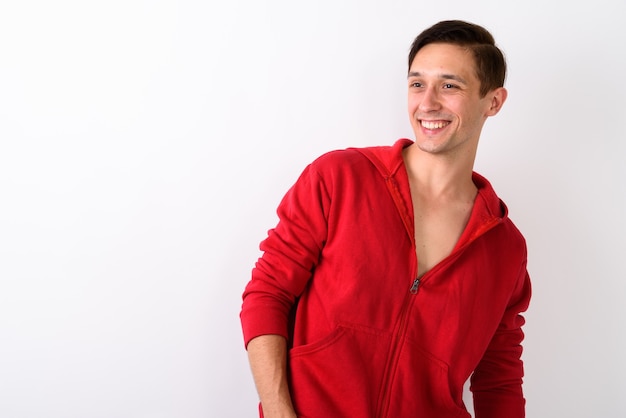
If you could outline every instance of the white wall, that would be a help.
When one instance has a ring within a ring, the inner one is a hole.
[[[418,1],[181,1],[167,0],[49,1],[20,0],[0,4],[0,416],[4,418],[165,417],[255,417],[256,396],[248,369],[239,326],[240,296],[258,252],[258,243],[275,221],[274,207],[305,164],[325,150],[388,143],[411,134],[405,113],[405,55],[414,36],[431,23],[448,18],[470,19],[491,29],[510,60],[509,99],[503,111],[486,125],[476,169],[489,177],[528,239],[534,296],[526,328],[526,390],[529,417],[626,417],[625,341],[626,283],[623,267],[626,234],[624,185],[626,68],[624,15],[617,1],[572,2]]]

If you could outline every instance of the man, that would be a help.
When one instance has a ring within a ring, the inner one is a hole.
[[[362,418],[367,417],[470,417],[462,401],[463,384],[470,378],[476,418],[519,418],[525,416],[525,401],[522,393],[521,330],[524,320],[519,314],[527,309],[531,291],[526,266],[526,241],[507,216],[507,210],[486,179],[472,171],[481,130],[486,119],[498,113],[506,99],[504,58],[489,32],[480,26],[460,21],[442,21],[425,30],[414,40],[409,57],[408,84],[408,111],[416,140],[401,139],[393,145],[328,152],[308,166],[277,208],[280,220],[261,245],[262,253],[244,293],[241,316],[246,346],[264,417]]]

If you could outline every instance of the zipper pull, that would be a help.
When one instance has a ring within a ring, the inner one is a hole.
[[[418,292],[418,288],[420,283],[420,279],[419,278],[415,278],[410,289],[410,293],[413,294],[417,294]]]

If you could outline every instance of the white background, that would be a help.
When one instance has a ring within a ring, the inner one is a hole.
[[[247,364],[239,323],[240,298],[266,231],[274,225],[276,204],[306,164],[324,151],[351,146],[390,144],[400,137],[412,137],[405,109],[406,53],[419,31],[441,19],[460,18],[480,23],[492,31],[509,60],[509,99],[501,113],[486,124],[475,169],[488,177],[509,206],[512,218],[527,237],[534,296],[527,318],[525,352],[528,417],[626,417],[626,368],[625,191],[626,89],[625,18],[618,1],[562,2],[430,1],[175,1],[171,0],[45,1],[3,1],[0,6],[0,414],[1,418],[168,417],[255,417],[257,400]]]

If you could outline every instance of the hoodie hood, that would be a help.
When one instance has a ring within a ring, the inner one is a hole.
[[[409,139],[403,138],[398,140],[391,146],[381,146],[353,149],[364,155],[377,169],[385,179],[398,209],[402,216],[408,233],[413,241],[414,222],[413,217],[413,207],[410,193],[399,193],[400,190],[410,191],[408,178],[402,154],[402,150],[414,143]],[[508,210],[504,202],[498,197],[489,181],[480,174],[473,172],[472,179],[478,190],[470,218],[466,227],[457,244],[457,248],[468,243],[503,221],[508,218]]]
[[[412,140],[405,138],[400,138],[391,146],[381,146],[362,148],[353,148],[361,153],[370,160],[384,178],[396,177],[399,181],[404,177],[408,181],[402,153],[403,150],[414,143]],[[472,179],[478,190],[477,199],[482,200],[489,217],[504,218],[508,217],[508,210],[504,202],[498,197],[489,181],[477,172],[473,172]]]

